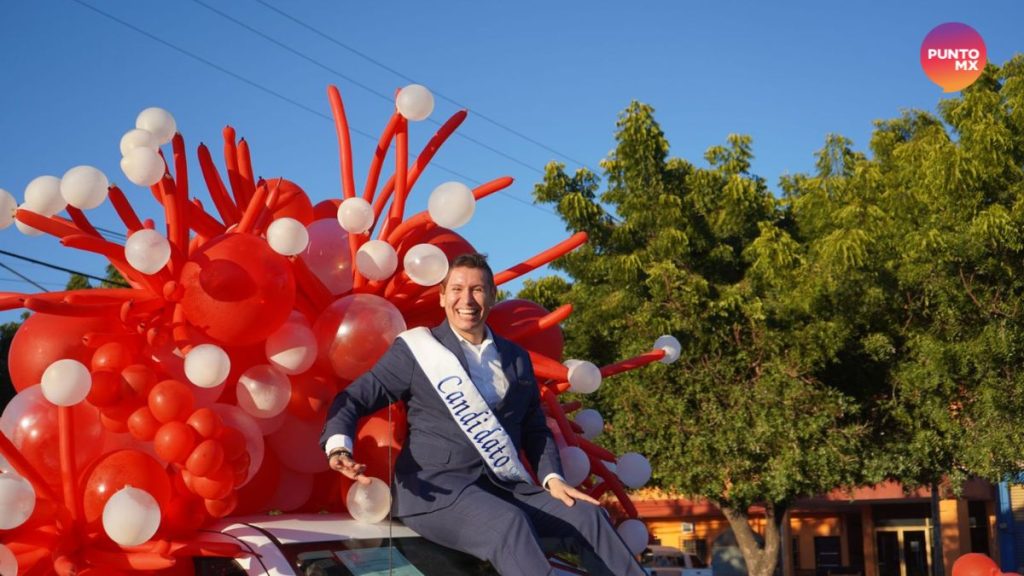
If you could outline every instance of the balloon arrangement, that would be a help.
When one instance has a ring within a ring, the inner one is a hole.
[[[0,311],[22,307],[34,312],[19,329],[10,349],[10,372],[17,394],[0,419],[0,573],[110,574],[139,569],[188,572],[178,558],[243,555],[242,549],[206,538],[197,530],[213,518],[271,510],[292,511],[347,510],[359,519],[374,521],[388,508],[388,491],[373,485],[363,493],[328,468],[317,439],[332,396],[372,365],[403,329],[437,324],[444,317],[436,296],[451,259],[474,248],[454,230],[471,219],[477,201],[512,184],[502,177],[472,189],[456,181],[440,185],[431,193],[427,211],[405,218],[406,198],[434,154],[466,117],[464,109],[447,120],[410,165],[407,122],[425,119],[434,107],[429,90],[414,84],[397,92],[396,109],[379,140],[362,195],[356,193],[348,125],[340,94],[334,86],[327,89],[339,142],[343,197],[314,204],[297,184],[283,178],[255,179],[248,144],[229,127],[223,129],[226,184],[205,144],[198,147],[199,165],[217,217],[189,194],[185,143],[170,113],[158,108],[145,109],[121,141],[122,171],[134,185],[148,187],[165,212],[165,230],[139,218],[125,194],[96,168],[79,165],[58,178],[44,175],[30,182],[20,208],[10,194],[0,189],[0,229],[13,223],[25,234],[51,233],[65,246],[101,254],[121,273],[130,286],[34,294],[0,293]],[[561,361],[564,343],[558,324],[572,312],[568,305],[550,312],[527,300],[499,302],[489,319],[493,329],[528,349],[569,481],[597,497],[611,493],[630,517],[618,529],[634,551],[646,545],[647,533],[624,489],[641,487],[651,477],[649,462],[637,453],[617,456],[592,442],[604,426],[599,413],[558,399],[564,392],[592,393],[606,377],[656,361],[669,362],[678,357],[680,343],[671,337],[660,338],[651,352],[603,368],[582,360]],[[372,476],[387,479],[406,434],[404,408],[397,404],[366,419],[358,432],[357,449]],[[499,285],[547,263],[586,242],[582,232],[495,276]],[[103,238],[84,213],[109,199],[128,234],[123,246]],[[395,172],[378,191],[383,166],[393,144]],[[167,162],[160,147],[170,142],[172,157]]]

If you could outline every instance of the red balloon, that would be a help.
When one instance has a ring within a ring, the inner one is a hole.
[[[235,510],[238,504],[238,497],[236,492],[232,491],[225,497],[221,499],[207,499],[204,501],[206,510],[211,517],[216,518],[223,518]]]
[[[277,203],[270,209],[273,219],[288,217],[299,221],[304,225],[310,224],[314,218],[314,208],[305,191],[295,183],[286,179],[274,177],[265,179],[271,191],[277,186]],[[332,216],[336,217],[336,207],[335,212]]]
[[[98,347],[92,356],[91,363],[91,367],[92,371],[107,370],[118,372],[134,362],[134,355],[128,345],[120,342],[109,342]]]
[[[519,299],[501,301],[493,307],[488,317],[488,325],[497,333],[503,336],[522,327],[532,324],[550,312],[533,301]],[[516,343],[526,349],[560,361],[564,351],[564,340],[561,328],[555,325],[525,337],[515,339]]]
[[[162,425],[158,430],[153,440],[154,446],[157,456],[168,462],[183,463],[192,452],[196,444],[196,433],[192,428],[180,421],[173,421]]]
[[[83,336],[90,332],[110,332],[119,328],[116,319],[105,317],[82,317],[60,316],[38,313],[34,313],[26,319],[15,333],[9,352],[9,372],[15,390],[19,391],[39,383],[43,372],[52,363],[61,359],[74,359],[89,367],[94,351],[83,343]]]
[[[191,413],[193,409],[193,394],[188,386],[176,380],[163,380],[154,386],[148,394],[148,406],[154,417],[162,423],[185,420]]]
[[[246,514],[265,511],[265,505],[276,492],[280,479],[280,464],[273,450],[266,450],[261,466],[247,483],[239,488],[238,493],[239,505],[235,513]]]
[[[331,218],[337,218],[338,209],[341,203],[341,199],[329,199],[317,203],[313,208],[313,220],[317,220]]]
[[[196,530],[206,523],[208,516],[205,509],[204,500],[194,495],[184,484],[184,483],[176,473],[174,483],[181,483],[183,492],[174,490],[168,504],[163,510],[160,530],[172,537],[193,537]]]
[[[292,389],[287,410],[293,415],[301,419],[308,419],[315,418],[322,414],[330,404],[337,391],[336,387],[330,378],[326,376],[314,376],[307,374],[291,377]]]
[[[271,249],[264,239],[254,235],[232,233],[223,235],[205,244],[183,267],[181,277],[184,293],[181,303],[188,322],[203,333],[223,344],[240,345],[262,342],[286,320],[295,305],[295,280],[288,260]]]
[[[154,417],[148,406],[142,406],[134,411],[129,417],[126,422],[129,431],[135,439],[145,441],[152,441],[162,424]]]
[[[435,227],[417,234],[412,234],[404,236],[396,248],[399,262],[403,262],[405,253],[416,244],[427,243],[435,245],[442,250],[448,258],[449,262],[458,256],[476,252],[476,250],[467,240],[457,233],[449,229],[441,227]]]
[[[123,369],[121,374],[128,386],[128,388],[122,396],[134,396],[144,402],[147,398],[150,391],[157,383],[157,377],[153,370],[144,364],[137,363],[128,366]]]
[[[120,450],[104,456],[84,475],[85,481],[83,497],[83,510],[86,521],[91,523],[97,521],[102,517],[103,507],[112,495],[127,485],[144,490],[154,497],[162,510],[166,510],[171,494],[171,485],[164,467],[156,460],[147,454],[134,450]]]
[[[225,454],[225,459],[230,460],[234,460],[247,451],[246,441],[245,437],[238,429],[228,426],[224,426],[221,430],[218,438],[222,443]]]
[[[995,561],[986,555],[978,553],[969,553],[961,556],[955,561],[952,567],[952,576],[999,576],[1001,571]]]
[[[229,466],[225,465],[217,469],[208,476],[199,476],[193,475],[186,470],[181,472],[187,486],[197,495],[205,499],[218,500],[227,497],[234,487],[234,481],[233,474]]]
[[[313,475],[313,490],[309,498],[298,510],[303,512],[318,513],[328,511],[339,511],[343,509],[338,488],[340,481],[344,476],[332,470]]]
[[[104,369],[98,371],[94,369],[92,373],[92,382],[90,390],[87,396],[87,400],[95,406],[100,407],[112,406],[120,401],[123,387],[127,385],[118,371],[112,371]]]
[[[190,426],[202,437],[207,439],[214,438],[219,434],[223,424],[221,418],[214,411],[205,407],[195,410],[189,417],[186,422]]]
[[[390,346],[399,333],[406,329],[405,321],[395,306],[380,296],[369,294],[352,294],[334,301],[320,315],[313,327],[319,348],[318,359],[322,367],[331,369],[335,375],[347,380],[353,380],[371,368]]]
[[[220,468],[224,461],[224,451],[222,445],[219,441],[212,439],[208,439],[199,443],[189,456],[186,462],[186,467],[188,471],[194,475],[201,476],[205,476]]]
[[[361,420],[357,431],[355,450],[359,461],[367,466],[367,475],[383,479],[390,478],[396,461],[408,434],[406,411],[404,402],[399,402],[380,410]]]

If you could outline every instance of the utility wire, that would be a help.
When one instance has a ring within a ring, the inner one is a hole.
[[[0,254],[35,264],[71,274],[76,274],[91,279],[122,287],[129,287],[128,285],[121,282],[111,280],[107,278],[92,275],[26,256],[0,249]],[[23,276],[4,265],[3,267],[24,278]],[[46,290],[37,284],[25,279],[41,289]]]
[[[277,8],[264,0],[253,0],[270,10],[332,43],[369,62],[391,73],[408,82],[416,83],[416,80],[360,51],[340,41],[328,34],[305,22]],[[589,168],[586,164],[535,139],[476,110],[473,110],[474,116],[483,120],[551,153],[561,157],[582,167]],[[461,108],[472,109],[467,105],[463,104],[433,89],[432,92],[440,98],[449,102]]]
[[[191,58],[250,86],[275,97],[307,112],[333,122],[333,118],[300,102],[249,79],[190,51],[180,47],[82,0],[70,0],[102,16],[134,31],[175,51]],[[467,182],[479,185],[483,183],[478,180],[460,173],[433,161],[432,166],[449,173]],[[505,197],[545,213],[554,215],[554,212],[522,199],[502,190],[500,194]],[[351,128],[352,131],[375,142],[379,139],[357,128]]]
[[[36,287],[40,290],[44,292],[50,292],[45,287],[22,274],[13,268],[1,262],[0,261],[0,266],[23,280],[28,283]]]
[[[394,102],[393,97],[372,88],[306,54],[301,52],[258,30],[222,11],[200,0],[192,0],[193,2],[249,31],[324,70],[338,76],[375,95],[388,102]],[[534,166],[500,150],[484,142],[457,131],[454,136],[473,143],[539,174],[543,174],[543,171]],[[427,118],[432,123],[440,127],[441,122],[433,118]]]

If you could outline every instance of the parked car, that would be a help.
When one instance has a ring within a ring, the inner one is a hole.
[[[677,548],[667,546],[653,545],[643,551],[641,558],[641,563],[648,571],[651,576],[713,576],[713,572],[702,559],[693,554],[684,552]]]
[[[220,540],[237,543],[254,554],[240,558],[196,557],[195,572],[197,576],[357,576],[367,574],[392,574],[404,576],[489,576],[498,574],[488,562],[430,542],[397,521],[372,524],[359,523],[346,514],[287,514],[275,516],[267,515],[230,518],[213,525],[204,531]],[[552,558],[552,565],[558,575],[569,576],[587,574],[560,558]]]

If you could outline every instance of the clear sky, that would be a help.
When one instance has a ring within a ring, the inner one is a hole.
[[[921,71],[918,52],[925,35],[938,24],[955,20],[973,26],[985,39],[990,62],[1001,63],[1024,49],[1024,4],[1018,0],[989,1],[829,2],[540,1],[362,2],[331,0],[179,0],[171,3],[136,0],[5,0],[0,7],[0,186],[22,201],[25,186],[38,175],[60,175],[77,164],[95,165],[126,191],[138,211],[163,223],[150,193],[129,183],[120,171],[118,141],[144,107],[161,106],[173,113],[189,147],[192,191],[207,203],[194,147],[206,141],[222,168],[221,129],[228,123],[251,144],[257,176],[284,176],[302,185],[315,201],[340,196],[336,143],[325,89],[331,82],[341,89],[352,128],[357,188],[361,189],[375,141],[393,108],[391,94],[412,79],[433,89],[438,102],[432,119],[442,121],[462,106],[470,110],[469,119],[439,154],[410,197],[410,212],[422,209],[433,186],[459,179],[472,186],[508,174],[517,181],[507,192],[482,201],[472,222],[459,231],[500,269],[513,265],[569,235],[551,209],[531,205],[531,191],[549,160],[595,169],[612,148],[616,116],[634,99],[653,105],[675,155],[703,165],[702,152],[734,132],[754,137],[755,169],[776,191],[779,175],[809,170],[827,132],[842,133],[865,149],[874,120],[894,117],[907,107],[933,110],[943,94]],[[23,236],[12,227],[0,232],[0,248],[102,276],[104,260],[62,247],[52,238]],[[0,255],[0,261],[51,290],[61,289],[68,275]],[[410,145],[415,154],[437,129],[430,121],[410,125]],[[35,292],[35,288],[0,267],[0,291]],[[109,203],[88,214],[103,228],[122,231]],[[0,312],[0,322],[17,318]]]

